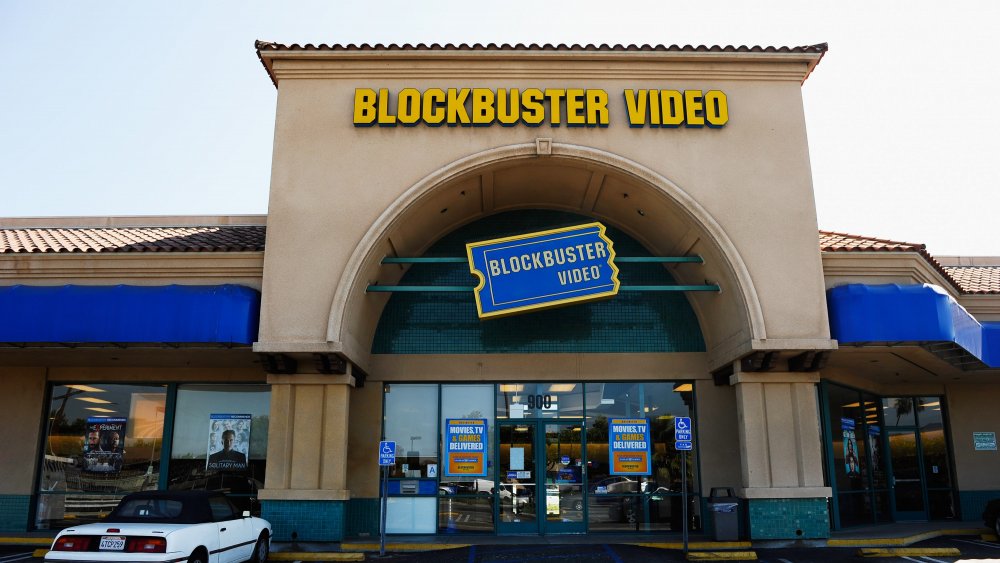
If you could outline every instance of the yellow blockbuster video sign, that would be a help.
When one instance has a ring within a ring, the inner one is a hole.
[[[608,93],[603,89],[506,88],[429,88],[422,91],[415,88],[403,88],[394,94],[388,89],[359,88],[355,90],[353,120],[355,127],[431,126],[470,127],[500,125],[506,127],[521,125],[535,127],[545,124],[554,127],[608,127],[611,118]],[[723,127],[729,120],[728,100],[724,92],[715,90],[627,89],[623,91],[625,115],[629,126],[634,128]]]

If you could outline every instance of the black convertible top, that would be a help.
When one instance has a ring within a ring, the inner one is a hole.
[[[148,491],[132,493],[124,497],[117,507],[103,521],[109,523],[155,523],[184,524],[205,523],[215,521],[208,499],[216,498],[228,502],[224,495],[213,491],[195,490],[193,491]]]

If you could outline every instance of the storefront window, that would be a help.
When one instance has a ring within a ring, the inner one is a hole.
[[[497,399],[497,417],[501,419],[542,418],[579,419],[583,418],[583,384],[572,382],[555,382],[553,383],[510,383],[500,384]]]
[[[396,464],[391,470],[390,476],[397,478],[422,478],[436,475],[438,466],[438,430],[439,426],[438,409],[438,385],[386,384],[385,389],[385,440],[396,442]]]
[[[956,515],[951,484],[951,466],[943,420],[940,397],[880,397],[828,383],[825,387],[831,452],[829,470],[836,488],[839,526],[848,526],[868,524],[877,521],[892,521],[952,518]]]
[[[439,515],[439,532],[467,532],[490,533],[494,531],[492,496],[496,463],[488,458],[487,476],[446,476],[446,468],[441,465],[439,493],[442,497]],[[441,385],[441,436],[445,435],[444,424],[447,419],[487,419],[487,452],[495,451],[493,404],[495,387],[491,384],[476,385]],[[448,463],[444,458],[441,464]]]
[[[263,485],[265,475],[270,403],[270,387],[265,385],[183,385],[178,388],[172,439],[168,488],[173,489],[206,489],[226,492],[241,510],[250,510],[256,513],[259,509],[255,501],[256,493]]]
[[[39,483],[35,522],[37,529],[58,529],[72,524],[95,521],[112,509],[125,493],[158,488],[160,461],[166,405],[166,387],[160,385],[68,384],[53,386],[45,436],[45,448]]]
[[[687,468],[682,468],[682,455],[674,448],[673,421],[676,416],[692,416],[693,383],[687,382],[674,383],[586,383],[587,451],[587,488],[589,492],[588,513],[590,530],[679,530],[682,523],[681,485],[682,471],[686,471],[689,492],[698,490],[695,468],[697,464],[694,453],[687,455]],[[614,418],[649,418],[652,443],[652,473],[651,477],[612,475],[609,464],[609,420]],[[692,496],[689,500],[689,515],[696,516],[695,505]]]

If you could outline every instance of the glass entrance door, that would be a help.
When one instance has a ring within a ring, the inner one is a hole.
[[[498,424],[499,491],[498,496],[498,532],[502,534],[541,534],[580,533],[585,531],[586,511],[583,477],[586,464],[582,441],[582,424],[541,421],[503,422]]]
[[[896,520],[927,520],[924,498],[924,487],[921,471],[919,444],[916,431],[911,429],[893,429],[888,432],[889,447],[892,471],[891,485],[893,494],[894,515]]]
[[[583,475],[586,464],[582,441],[582,427],[580,423],[560,424],[548,423],[540,425],[545,431],[539,433],[545,444],[540,444],[544,465],[545,518],[542,528],[542,533],[581,533],[585,531],[585,503]]]
[[[505,423],[498,423],[498,473],[499,491],[497,495],[498,507],[498,532],[502,534],[519,533],[540,533],[538,514],[538,483],[542,482],[537,471],[537,455],[538,451],[536,447],[537,425],[533,422]]]

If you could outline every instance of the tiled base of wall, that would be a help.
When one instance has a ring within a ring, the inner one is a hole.
[[[355,537],[365,535],[373,537],[379,535],[379,522],[380,510],[379,499],[375,498],[351,498],[347,504],[347,510],[345,518],[345,537]]]
[[[277,541],[317,541],[321,542],[340,541],[344,539],[344,518],[347,501],[261,500],[262,517],[270,522],[273,528],[273,539]]]
[[[748,500],[750,535],[752,540],[771,539],[806,539],[827,538],[830,534],[830,523],[827,499],[823,498],[808,498],[804,499],[752,499]]]
[[[0,532],[25,532],[28,528],[28,521],[31,497],[28,495],[0,495]]]
[[[984,490],[980,491],[961,491],[960,496],[961,518],[965,521],[976,521],[981,520],[983,510],[989,500],[1000,498],[1000,491],[994,490]]]

